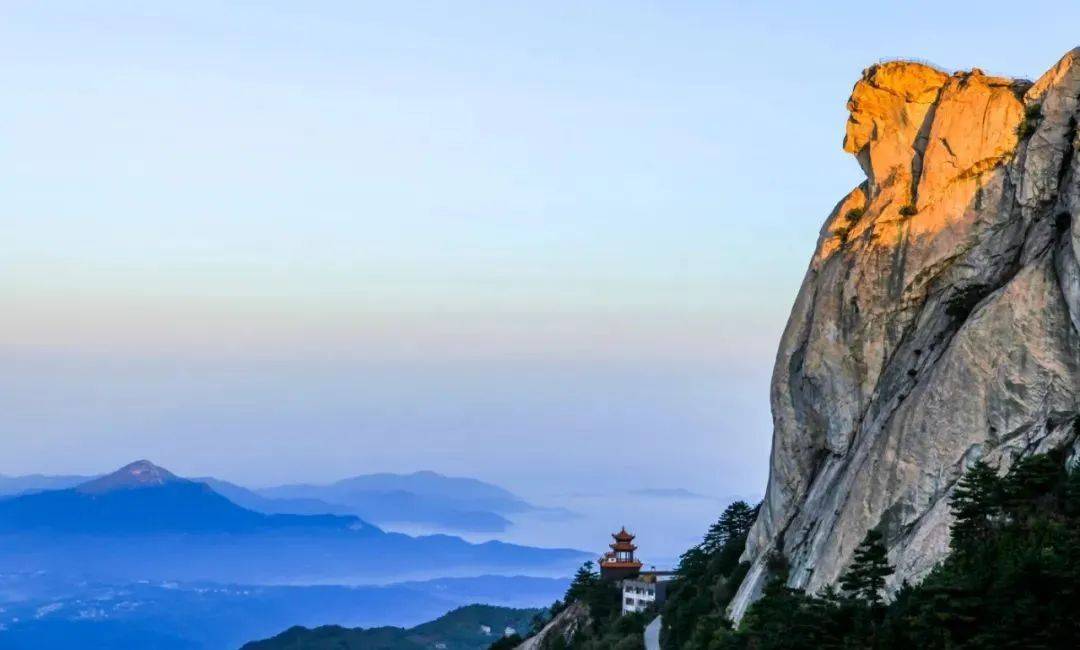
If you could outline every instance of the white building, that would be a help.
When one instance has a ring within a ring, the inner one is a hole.
[[[667,582],[674,577],[673,573],[667,572],[650,571],[640,573],[637,578],[622,580],[622,614],[643,612],[652,605],[662,605],[666,598]]]

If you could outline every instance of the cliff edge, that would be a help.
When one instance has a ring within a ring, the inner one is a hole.
[[[774,434],[766,497],[743,556],[752,566],[729,611],[738,620],[766,582],[768,554],[780,551],[790,562],[789,586],[815,591],[836,582],[868,528],[883,531],[895,573],[892,586],[922,577],[948,551],[950,515],[947,498],[967,465],[980,458],[1004,471],[1020,456],[1076,445],[1080,399],[1080,243],[1080,162],[1077,124],[1080,119],[1080,47],[1035,82],[988,76],[977,69],[949,74],[920,63],[897,61],[868,67],[851,93],[844,145],[866,172],[866,180],[840,201],[825,223],[778,350],[771,388]]]

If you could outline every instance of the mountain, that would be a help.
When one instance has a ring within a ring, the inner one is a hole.
[[[714,498],[682,488],[649,488],[645,489],[632,490],[632,495],[650,498],[680,500],[715,500]]]
[[[137,461],[113,473],[68,489],[39,492],[0,499],[0,571],[43,570],[81,580],[115,581],[134,580],[176,580],[263,584],[359,584],[453,576],[506,573],[563,576],[589,555],[570,549],[548,549],[495,542],[474,544],[449,535],[412,536],[386,532],[354,516],[267,514],[240,507],[203,483],[181,478],[146,461]]]
[[[188,480],[208,485],[215,491],[243,508],[266,514],[319,515],[323,514],[352,515],[376,524],[402,524],[430,531],[505,532],[513,523],[501,514],[544,512],[502,488],[473,479],[446,477],[433,472],[419,472],[409,475],[385,474],[363,475],[328,485],[287,485],[254,490],[213,477],[197,477]],[[22,476],[0,476],[0,497],[75,487],[101,477],[91,476],[54,476],[37,474]]]
[[[409,474],[380,473],[356,476],[325,485],[298,484],[281,486],[259,490],[263,495],[277,498],[286,497],[306,497],[323,498],[329,501],[342,501],[358,494],[404,492],[427,498],[436,498],[457,503],[468,504],[471,509],[488,510],[501,513],[528,511],[533,507],[512,493],[500,487],[471,478],[449,477],[430,471],[420,471]]]
[[[45,490],[55,490],[69,488],[94,479],[94,476],[71,475],[51,475],[34,474],[18,476],[6,476],[0,475],[0,497],[20,494]]]
[[[252,490],[230,482],[210,477],[198,477],[190,480],[207,484],[216,492],[227,498],[234,503],[248,509],[267,514],[296,514],[300,515],[329,514],[346,515],[355,513],[347,506],[312,498],[273,498],[264,496]]]
[[[307,516],[262,514],[238,506],[203,483],[183,479],[144,460],[132,463],[112,473],[83,483],[73,488],[24,494],[0,500],[0,532],[22,532],[40,530],[75,533],[121,534],[163,532],[234,533],[301,527],[315,527],[358,530],[371,526],[357,518],[327,515]]]
[[[737,620],[768,582],[770,558],[782,554],[790,566],[788,585],[812,593],[835,583],[869,528],[883,532],[889,562],[897,568],[889,587],[920,580],[949,549],[949,498],[965,468],[980,458],[1002,474],[1021,457],[1053,449],[1077,453],[1080,370],[1080,157],[1075,155],[1080,108],[1080,51],[1072,50],[1036,82],[988,76],[978,69],[950,74],[920,63],[897,61],[870,66],[856,83],[850,99],[844,149],[854,155],[867,177],[835,206],[824,225],[779,348],[771,386],[774,432],[767,494],[743,555],[752,565],[730,608]]]
[[[327,494],[325,499],[334,499],[344,504],[340,508],[387,526],[409,524],[436,530],[483,532],[503,532],[512,525],[509,519],[493,512],[468,508],[468,504],[442,498],[418,495],[410,491],[357,491],[340,495]],[[318,497],[273,498],[274,503],[326,502]]]
[[[416,650],[431,648],[450,650],[486,650],[492,643],[505,635],[527,630],[533,617],[543,611],[538,609],[514,609],[484,605],[470,605],[456,609],[433,621],[407,629],[395,627],[362,628],[350,629],[337,626],[325,626],[313,629],[294,627],[272,638],[243,645],[243,650]]]
[[[410,474],[394,474],[384,473],[356,476],[325,485],[297,484],[258,489],[259,495],[277,500],[312,500],[341,505],[365,519],[382,524],[404,523],[421,524],[455,530],[499,532],[508,528],[512,522],[502,515],[530,512],[536,508],[503,488],[471,478],[449,477],[430,471],[423,471]]]

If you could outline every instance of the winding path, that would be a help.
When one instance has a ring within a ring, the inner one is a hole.
[[[660,641],[661,617],[657,616],[645,629],[644,634],[644,642],[646,650],[661,650]]]

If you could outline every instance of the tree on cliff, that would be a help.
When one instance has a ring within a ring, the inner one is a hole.
[[[726,508],[717,522],[711,525],[699,547],[707,554],[713,554],[719,551],[730,541],[746,537],[757,515],[757,508],[752,507],[744,501],[739,500],[731,504]]]
[[[810,594],[787,586],[786,566],[780,554],[768,569],[772,579],[766,584],[762,597],[749,608],[737,630],[721,620],[723,608],[697,615],[712,622],[670,647],[680,650],[793,650],[829,648],[953,650],[983,648],[1080,648],[1080,628],[1074,613],[1080,609],[1080,470],[1066,471],[1063,451],[1017,460],[1003,479],[985,463],[976,463],[964,474],[951,501],[956,518],[952,538],[953,550],[918,586],[903,585],[887,604],[881,600],[884,578],[890,573],[880,535],[873,531],[864,539],[842,581],[844,597],[832,593]]]
[[[951,545],[954,551],[963,548],[966,543],[986,538],[996,517],[1000,514],[1001,484],[994,469],[981,460],[975,462],[960,480],[950,499],[950,507],[955,519],[951,531]]]
[[[724,609],[747,571],[748,564],[739,562],[751,526],[756,518],[759,506],[753,507],[742,501],[736,501],[727,507],[718,520],[709,529],[701,543],[691,548],[681,556],[676,579],[669,588],[668,600],[664,610],[662,635],[665,648],[696,647],[702,638],[708,638],[731,626],[724,615]]]
[[[586,561],[577,571],[565,596],[565,602],[569,603],[575,600],[585,599],[593,591],[600,581],[600,577],[595,568],[595,564],[591,561]]]
[[[881,593],[885,586],[885,579],[895,571],[888,563],[886,549],[883,543],[883,535],[878,531],[871,528],[855,551],[852,563],[840,580],[841,589],[847,594],[875,605],[881,604]]]

